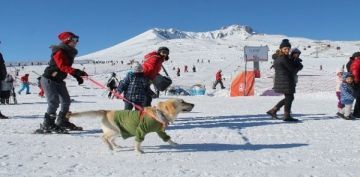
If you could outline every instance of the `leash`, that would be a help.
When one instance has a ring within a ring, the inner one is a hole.
[[[145,111],[143,107],[132,102],[127,99],[122,95],[118,93],[118,92],[114,90],[116,89],[114,89],[111,91],[113,95],[119,99],[121,99],[125,101],[126,102],[131,104],[141,112]],[[102,84],[87,76],[86,77],[82,77],[90,81],[101,89],[106,89],[107,91],[107,87]]]

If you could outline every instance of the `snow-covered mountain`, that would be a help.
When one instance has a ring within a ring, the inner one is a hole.
[[[178,30],[173,28],[167,29],[154,28],[149,30],[130,39],[108,48],[79,57],[78,59],[99,60],[125,60],[136,59],[141,60],[146,53],[155,49],[160,46],[166,46],[170,48],[172,58],[182,57],[186,56],[187,60],[193,60],[200,57],[223,58],[224,54],[235,54],[231,57],[239,58],[238,57],[243,55],[242,49],[245,45],[254,46],[266,45],[270,47],[271,52],[275,51],[278,47],[282,39],[286,38],[290,39],[293,47],[297,47],[303,51],[303,55],[310,55],[314,57],[329,56],[349,56],[354,51],[359,50],[360,46],[360,41],[331,41],[325,40],[321,41],[297,37],[291,37],[283,35],[273,35],[256,33],[250,26],[232,25],[217,30],[205,32],[189,32]],[[191,51],[197,51],[196,56],[195,57]]]
[[[172,28],[168,29],[163,29],[157,28],[150,30],[154,33],[160,38],[167,40],[176,39],[224,39],[237,35],[237,36],[245,39],[255,33],[251,27],[249,26],[231,25],[233,26],[229,26],[223,27],[219,30],[212,31],[206,32],[186,32],[177,30]]]

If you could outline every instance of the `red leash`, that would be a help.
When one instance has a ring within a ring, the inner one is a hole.
[[[135,104],[132,102],[128,100],[122,95],[115,90],[111,90],[110,92],[112,92],[116,98],[117,97],[119,99],[121,99],[131,104],[141,112],[143,112],[144,108],[142,106]],[[107,87],[106,87],[100,83],[92,79],[87,76],[88,77],[82,77],[90,81],[100,88],[103,89],[107,89]]]

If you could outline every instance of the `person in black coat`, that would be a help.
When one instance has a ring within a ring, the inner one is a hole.
[[[301,62],[297,61],[296,62],[292,59],[291,59],[289,54],[291,47],[291,45],[288,39],[284,39],[280,45],[279,50],[273,55],[274,63],[275,75],[274,82],[274,86],[273,88],[275,92],[284,94],[285,98],[278,102],[273,108],[266,112],[267,114],[271,115],[273,119],[278,119],[276,114],[279,109],[284,105],[284,121],[297,121],[299,120],[294,118],[290,115],[292,103],[294,99],[294,95],[296,86],[296,82],[297,72],[303,68]]]
[[[7,73],[6,68],[2,54],[0,52],[0,89],[1,87],[1,83],[6,77]],[[8,117],[3,115],[0,111],[0,119],[8,119]]]

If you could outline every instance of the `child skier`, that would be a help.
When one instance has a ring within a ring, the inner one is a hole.
[[[354,92],[353,87],[354,84],[353,83],[354,79],[350,72],[345,72],[343,75],[343,82],[342,82],[340,87],[341,95],[341,103],[345,105],[342,112],[337,114],[340,117],[347,120],[351,120],[355,118],[351,115],[351,113],[352,105],[355,99],[353,95]]]
[[[132,72],[129,72],[125,78],[120,83],[117,89],[119,93],[124,93],[124,97],[129,101],[132,103],[130,103],[126,101],[124,101],[125,106],[125,110],[132,110],[134,106],[133,104],[139,105],[143,107],[146,105],[145,100],[146,96],[150,94],[150,90],[149,81],[144,75],[142,67],[140,63],[135,61],[132,68]],[[137,109],[136,106],[135,109]]]

